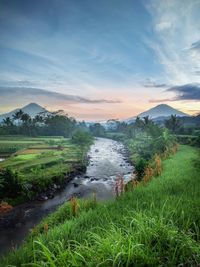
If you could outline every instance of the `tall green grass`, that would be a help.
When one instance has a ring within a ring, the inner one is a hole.
[[[200,263],[200,248],[199,244],[200,238],[199,230],[200,220],[200,195],[199,197],[200,182],[199,168],[194,166],[194,162],[198,157],[198,153],[197,149],[186,146],[181,146],[177,154],[172,156],[167,160],[163,162],[163,171],[161,176],[154,178],[145,186],[141,184],[133,191],[126,193],[114,201],[103,203],[99,203],[95,206],[90,202],[79,201],[79,209],[76,218],[71,214],[70,203],[66,203],[55,212],[45,219],[32,233],[28,238],[25,244],[17,250],[12,252],[0,261],[3,266],[46,266],[50,267],[77,266],[198,266]],[[48,224],[48,233],[43,231],[44,224]]]

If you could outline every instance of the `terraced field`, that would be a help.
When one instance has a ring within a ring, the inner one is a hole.
[[[72,171],[75,164],[80,164],[81,158],[80,148],[76,145],[72,143],[70,139],[59,137],[41,137],[37,138],[17,137],[8,137],[0,137],[0,156],[9,155],[8,158],[0,163],[0,168],[10,168],[14,172],[18,174],[18,178],[22,188],[22,195],[31,198],[35,195],[43,191],[54,183],[61,184],[64,182],[66,175]]]

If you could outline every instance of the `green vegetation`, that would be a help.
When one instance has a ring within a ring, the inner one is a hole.
[[[38,226],[34,229],[24,245],[17,250],[12,252],[1,261],[2,266],[12,265],[13,266],[29,266],[106,266],[197,266],[200,262],[200,248],[199,243],[200,239],[199,232],[200,214],[197,208],[200,204],[199,192],[200,188],[199,165],[193,163],[198,160],[199,155],[197,149],[186,146],[180,146],[178,153],[163,162],[163,171],[161,176],[154,178],[147,184],[140,183],[137,187],[119,197],[115,201],[104,203],[97,203],[93,200],[87,201],[79,201],[78,211],[74,218],[70,203],[66,203],[55,212],[48,217]]]
[[[9,154],[13,152],[8,159],[0,162],[0,198],[5,200],[12,204],[16,204],[27,199],[31,199],[47,189],[54,184],[62,185],[67,179],[68,174],[75,169],[77,165],[84,167],[86,163],[83,159],[89,146],[88,141],[81,145],[63,137],[49,137],[44,138],[40,137],[36,138],[20,137],[13,138],[4,136],[0,141],[0,148],[4,147],[3,152]],[[83,140],[91,141],[91,137],[89,135],[85,140],[83,135]]]
[[[19,109],[11,118],[5,118],[0,126],[0,157],[11,155],[8,159],[0,163],[0,198],[5,200],[12,204],[16,204],[28,199],[32,199],[45,191],[50,189],[55,184],[61,186],[66,182],[71,172],[77,169],[84,169],[86,164],[86,153],[92,141],[92,136],[86,131],[84,123],[77,123],[74,118],[69,117],[61,111],[51,113],[47,112],[39,114],[33,118]],[[7,177],[9,175],[12,186],[11,190],[4,190],[8,187]]]
[[[72,142],[80,147],[81,153],[81,160],[83,163],[85,159],[85,155],[88,149],[92,143],[93,142],[93,138],[90,133],[85,131],[79,130],[78,130],[73,134],[72,138]]]
[[[106,133],[106,131],[104,127],[99,123],[95,123],[89,127],[90,132],[95,136],[100,137],[104,137]]]
[[[77,122],[73,118],[69,117],[61,111],[53,112],[54,113],[46,112],[37,115],[33,118],[28,115],[21,110],[19,110],[11,117],[13,118],[8,117],[4,119],[2,124],[0,126],[0,135],[17,135],[34,136],[38,136],[42,135],[43,136],[47,135],[52,136],[57,135],[59,136],[70,137],[73,133],[77,126]]]

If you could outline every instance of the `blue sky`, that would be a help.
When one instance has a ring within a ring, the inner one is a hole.
[[[91,120],[96,120],[131,117],[158,103],[165,103],[189,113],[194,113],[199,110],[200,86],[200,0],[100,0],[96,1],[92,0],[0,0],[0,113],[34,101],[52,110],[63,109],[71,115],[80,119]]]

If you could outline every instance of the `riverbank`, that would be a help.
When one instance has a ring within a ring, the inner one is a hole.
[[[141,266],[197,266],[200,262],[199,229],[200,215],[197,208],[200,204],[199,189],[200,184],[199,167],[193,163],[198,160],[198,150],[194,148],[186,146],[181,146],[178,153],[163,162],[163,171],[161,176],[154,179],[146,185],[140,185],[132,191],[126,193],[115,201],[108,202],[104,204],[85,201],[79,202],[79,209],[76,217],[73,217],[70,209],[70,205],[66,204],[61,207],[36,228],[25,244],[19,249],[9,255],[1,262],[2,266],[9,264],[16,266],[27,266],[31,263],[46,266],[51,262],[51,266],[86,266],[84,265],[95,266],[101,263],[105,266],[126,266],[134,265]]]
[[[124,147],[121,143],[108,139],[96,138],[88,153],[88,165],[86,169],[79,166],[74,167],[70,177],[68,176],[66,180],[65,186],[54,193],[54,197],[52,198],[47,195],[48,200],[42,201],[33,201],[18,206],[5,216],[1,217],[0,223],[1,229],[0,233],[1,237],[0,244],[0,253],[3,253],[12,246],[10,244],[19,245],[23,241],[29,230],[39,223],[43,217],[52,212],[65,202],[69,200],[72,196],[76,196],[80,198],[89,199],[94,192],[95,192],[97,200],[103,200],[112,199],[114,196],[114,187],[116,178],[119,174],[124,176],[125,182],[129,180],[132,174],[133,168],[129,163],[128,158],[125,152]],[[43,194],[43,199],[45,199],[45,191]],[[50,191],[51,195],[52,191]]]

